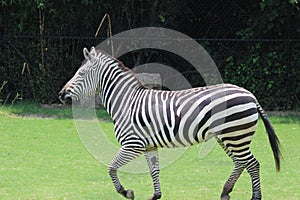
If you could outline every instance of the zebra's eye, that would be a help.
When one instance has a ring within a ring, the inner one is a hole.
[[[88,70],[89,69],[83,68],[79,70],[78,73],[79,76],[85,76],[87,74]]]
[[[80,76],[82,76],[86,73],[83,71],[79,71],[78,74]]]

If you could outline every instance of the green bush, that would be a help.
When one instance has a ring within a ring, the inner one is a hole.
[[[227,56],[223,71],[223,77],[226,82],[230,82],[239,85],[248,89],[254,93],[265,108],[269,110],[281,110],[296,109],[299,107],[300,87],[300,70],[299,66],[300,62],[300,54],[298,50],[300,48],[300,44],[298,40],[300,16],[298,7],[285,1],[262,1],[260,5],[261,7],[261,13],[259,13],[250,20],[247,28],[242,29],[236,33],[238,38],[246,41],[236,54]],[[271,38],[268,40],[263,38]]]

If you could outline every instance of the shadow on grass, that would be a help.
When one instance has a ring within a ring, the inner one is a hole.
[[[23,117],[40,118],[46,118],[67,119],[73,119],[72,105],[54,104],[42,104],[30,102],[23,102],[18,104],[10,105],[4,105],[0,106],[0,111],[11,114]],[[96,113],[97,117],[98,118],[102,120],[111,120],[110,116],[108,114],[104,108],[98,108],[100,109],[96,109]],[[85,113],[83,112],[89,113],[89,108],[82,108],[82,113]],[[84,119],[84,115],[82,115],[83,117]]]

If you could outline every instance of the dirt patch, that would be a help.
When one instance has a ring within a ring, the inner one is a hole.
[[[26,118],[32,118],[47,119],[54,119],[58,117],[54,115],[35,114],[20,114],[22,115],[18,115],[18,116]]]
[[[43,108],[50,109],[55,109],[59,108],[70,107],[70,105],[58,104],[59,103],[55,104],[41,104],[42,109]]]

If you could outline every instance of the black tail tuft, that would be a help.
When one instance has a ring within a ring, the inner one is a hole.
[[[259,104],[257,104],[257,109],[262,119],[266,129],[271,147],[272,149],[275,161],[277,173],[278,172],[280,171],[280,159],[282,156],[279,148],[280,144],[279,140],[275,133],[274,129],[269,120],[265,112]]]

